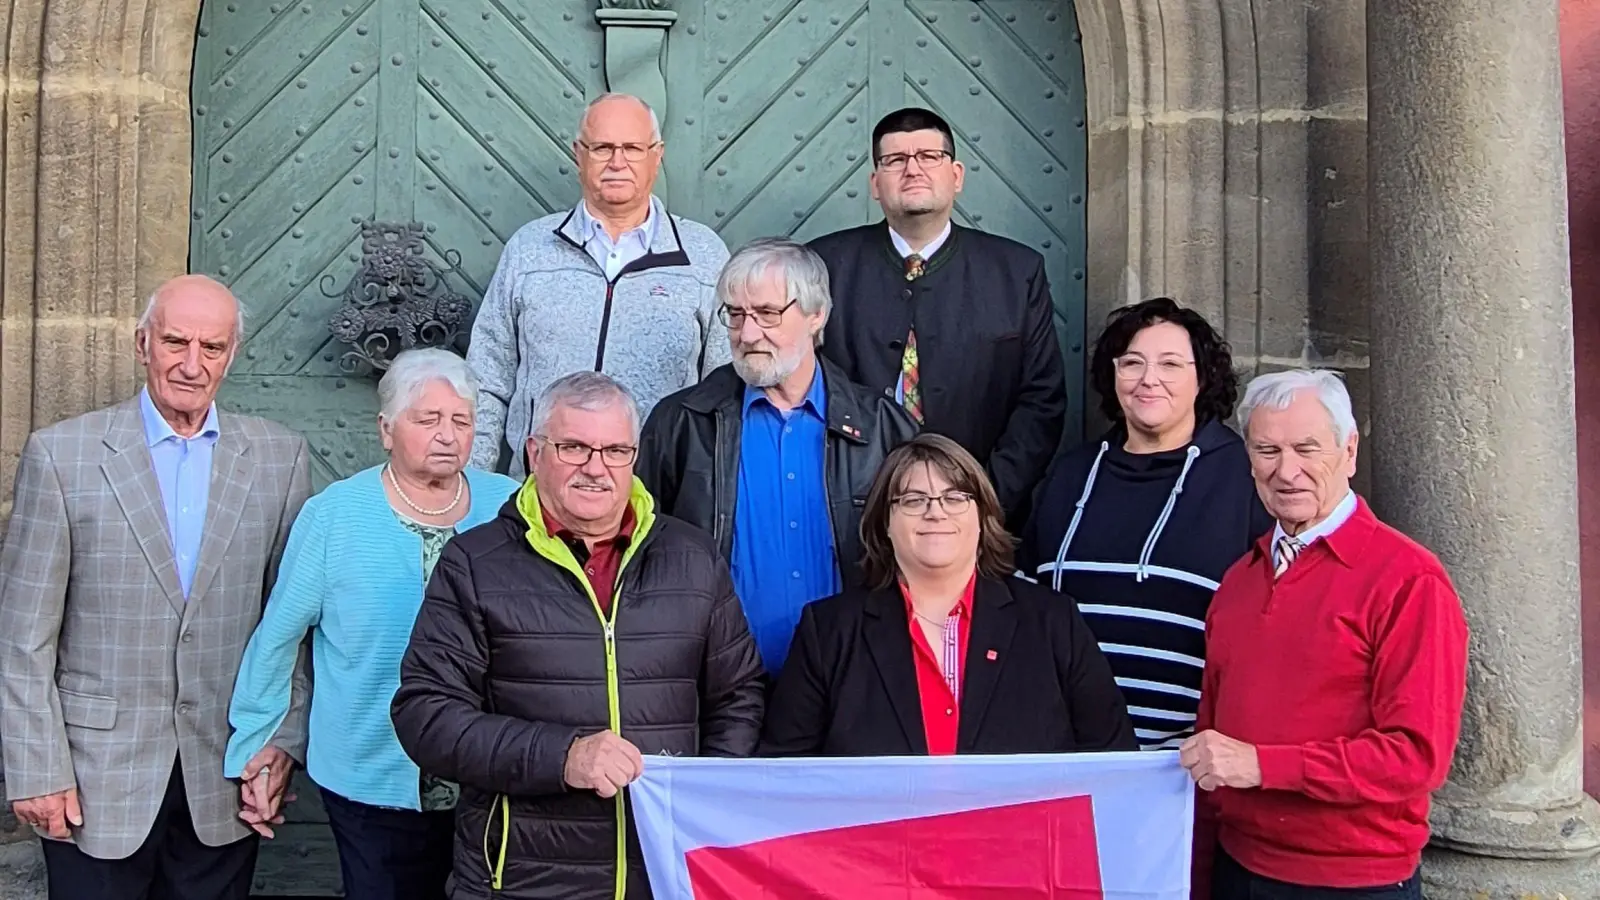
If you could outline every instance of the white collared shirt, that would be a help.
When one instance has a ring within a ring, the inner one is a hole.
[[[931,258],[949,237],[952,231],[952,225],[948,220],[943,230],[920,251],[914,251],[907,240],[891,227],[889,229],[892,243],[903,259],[917,252],[925,260]]]
[[[1327,517],[1294,537],[1306,548],[1317,540],[1332,534],[1349,519],[1356,509],[1357,504],[1356,495],[1353,490],[1348,490],[1345,496],[1334,508]],[[1276,550],[1279,541],[1287,535],[1281,524],[1275,524],[1273,540],[1268,550]]]
[[[614,280],[623,267],[647,254],[654,240],[657,225],[654,203],[649,204],[646,218],[639,226],[624,232],[613,242],[603,223],[589,212],[585,200],[577,204],[578,230],[584,237],[584,248],[604,271],[608,281]]]

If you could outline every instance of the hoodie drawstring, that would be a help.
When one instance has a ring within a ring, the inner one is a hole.
[[[1076,504],[1075,512],[1058,551],[1052,576],[1052,589],[1059,592],[1061,588],[1061,567],[1065,560],[1069,547],[1078,528],[1097,476],[1099,466],[1109,448],[1109,443],[1102,440],[1099,450],[1091,467],[1082,493]]]
[[[1187,474],[1201,452],[1198,446],[1192,445],[1187,449],[1184,465],[1163,509],[1147,539],[1141,553],[1135,578],[1138,583],[1148,578],[1147,569],[1155,546],[1168,520],[1183,489]]]

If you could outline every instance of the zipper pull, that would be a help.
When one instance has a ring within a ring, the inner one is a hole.
[[[608,644],[614,642],[614,627],[610,622],[604,623],[604,633],[605,639]]]

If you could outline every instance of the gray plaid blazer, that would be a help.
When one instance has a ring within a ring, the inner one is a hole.
[[[308,447],[304,438],[274,422],[220,411],[200,557],[187,602],[181,590],[164,508],[136,398],[38,430],[27,439],[16,476],[14,509],[0,554],[0,733],[7,795],[14,801],[78,787],[84,823],[72,840],[90,856],[119,860],[132,854],[148,835],[178,759],[198,839],[216,847],[251,834],[239,819],[239,786],[222,776],[230,700],[243,651],[261,616],[291,524],[310,492]],[[306,682],[301,677],[293,708],[273,743],[304,760]]]

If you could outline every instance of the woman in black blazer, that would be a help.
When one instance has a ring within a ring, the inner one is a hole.
[[[770,697],[760,749],[764,755],[851,756],[1100,751],[1138,749],[1126,708],[1108,665],[1072,600],[1012,576],[1012,546],[994,490],[975,458],[948,438],[926,432],[888,454],[869,493],[861,524],[867,590],[852,590],[808,605],[802,613],[791,652]]]

